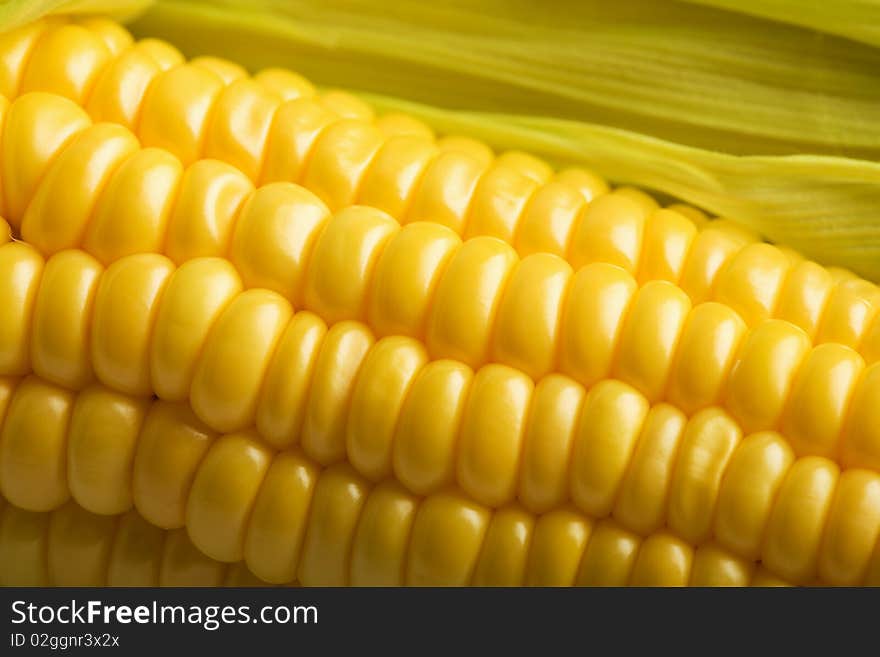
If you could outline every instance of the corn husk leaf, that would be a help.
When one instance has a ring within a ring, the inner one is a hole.
[[[821,0],[808,2],[803,0],[684,0],[696,4],[723,8],[759,17],[772,19],[780,22],[809,28],[873,45],[880,45],[880,0]]]
[[[47,15],[58,14],[66,14],[81,15],[86,14],[108,16],[120,20],[130,20],[147,8],[154,0],[0,0],[0,32],[10,30],[41,18]]]
[[[452,109],[548,116],[585,121],[642,133],[686,145],[738,154],[820,153],[880,160],[880,51],[849,40],[728,11],[667,0],[559,0],[552,2],[438,0],[427,3],[408,0],[187,0],[161,0],[133,27],[138,34],[166,37],[190,55],[222,53],[254,69],[282,63],[324,84],[383,94]]]

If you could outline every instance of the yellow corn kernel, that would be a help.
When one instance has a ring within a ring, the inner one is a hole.
[[[330,323],[348,319],[363,319],[366,308],[366,299],[372,274],[384,245],[399,228],[398,224],[385,214],[371,208],[352,207],[336,215],[317,240],[305,278],[304,305]]]
[[[21,508],[33,511],[46,511],[56,508],[69,498],[67,480],[67,430],[73,406],[74,396],[65,390],[30,376],[18,386],[9,403],[0,435],[0,491],[5,498]]]
[[[186,531],[182,529],[168,531],[165,540],[161,557],[159,586],[168,587],[176,586],[181,587],[214,587],[219,586],[223,583],[226,567],[224,563],[211,559],[198,549],[189,538]]]
[[[150,524],[134,511],[123,515],[119,519],[109,558],[106,579],[107,586],[120,587],[147,587],[157,585],[160,576],[161,556],[165,533],[162,529]]]
[[[307,258],[314,250],[316,241],[329,218],[329,211],[318,198],[303,188],[289,183],[274,183],[260,188],[248,198],[238,215],[233,232],[229,258],[240,274],[245,286],[271,289],[299,303],[299,293],[305,285]]]
[[[0,586],[46,586],[50,583],[46,562],[49,514],[26,511],[8,503],[0,512],[0,574]]]
[[[571,497],[577,506],[589,515],[595,517],[604,517],[610,513],[649,409],[648,401],[636,391],[625,384],[610,379],[597,385],[587,395],[581,415],[570,467],[570,485]]]
[[[0,426],[2,426],[8,407],[16,387],[17,381],[18,380],[6,377],[0,377]]]
[[[137,152],[119,166],[108,181],[93,210],[83,238],[83,248],[106,265],[126,255],[143,252],[162,252],[169,218],[183,175],[183,167],[170,153],[159,149],[149,148]],[[48,187],[48,179],[41,184],[41,189]],[[27,225],[26,214],[23,232]]]
[[[353,95],[344,91],[338,90],[328,90],[319,97],[321,104],[339,116],[347,119],[372,120],[374,117],[372,108],[367,103]]]
[[[0,373],[6,376],[26,375],[31,369],[30,344],[31,340],[30,320],[37,300],[39,284],[44,267],[44,261],[33,248],[23,243],[12,242],[0,246],[0,306],[4,309],[3,320],[0,324]]]
[[[839,468],[833,463],[820,457],[805,457],[795,462],[790,469],[777,494],[767,526],[760,559],[772,571],[793,582],[804,583],[812,581],[816,573],[820,545],[824,528],[839,475]]]
[[[107,568],[112,550],[116,518],[111,516],[91,514],[75,504],[70,503],[61,507],[51,515],[48,528],[47,547],[48,579],[57,585],[64,586],[104,586]]]
[[[708,223],[696,236],[693,242],[679,282],[681,288],[685,291],[695,304],[711,299],[716,279],[730,259],[752,240],[738,231],[728,229],[717,220]]]
[[[400,414],[393,443],[392,457],[394,474],[409,489],[419,494],[427,494],[438,490],[455,480],[455,467],[456,441],[474,375],[470,368],[454,361],[440,360],[429,363],[421,369],[410,389]]]
[[[415,378],[427,362],[427,355],[423,346],[411,338],[393,336],[379,340],[371,350],[362,364],[349,406],[346,434],[346,451],[350,462],[358,471],[374,481],[383,479],[390,475],[392,468],[392,444],[398,418],[409,390]]]
[[[315,88],[310,82],[298,74],[279,68],[268,68],[257,73],[254,78],[263,88],[284,100],[288,100],[301,97],[311,97],[315,95]]]
[[[418,504],[416,498],[395,483],[382,483],[371,491],[364,505],[353,542],[350,563],[350,584],[354,586],[400,586],[404,583],[408,544]]]
[[[451,259],[437,287],[428,320],[426,341],[429,351],[434,357],[456,359],[472,367],[477,367],[483,364],[488,358],[492,326],[498,311],[502,289],[516,263],[516,257],[511,247],[495,238],[483,237],[466,241]]]
[[[236,167],[252,180],[259,180],[262,164],[262,158],[275,113],[280,103],[279,99],[256,81],[245,78],[246,72],[233,81],[225,78],[227,85],[216,99],[209,122],[202,151],[203,156],[224,161]]]
[[[376,265],[371,285],[372,291],[368,298],[367,319],[378,335],[403,335],[423,339],[432,297],[447,264],[461,244],[457,234],[445,227],[434,223],[419,222],[404,226],[388,242]],[[400,276],[400,271],[407,271],[407,276]]]
[[[564,508],[542,515],[535,524],[529,560],[526,571],[526,585],[531,586],[572,586],[577,578],[579,566],[593,526],[581,516]]]
[[[759,564],[751,581],[750,586],[755,587],[789,587],[792,585],[770,572],[760,564]]]
[[[255,419],[260,383],[264,377],[274,350],[292,314],[292,310],[288,302],[278,295],[267,290],[253,289],[239,294],[223,308],[202,346],[193,375],[190,397],[194,412],[211,426],[221,431],[237,431],[252,425]]]
[[[162,148],[172,153],[186,166],[198,159],[206,139],[207,124],[210,112],[224,85],[223,80],[212,71],[192,64],[188,64],[164,71],[155,77],[147,89],[142,104],[138,135],[144,145]]]
[[[56,27],[62,22],[57,18],[49,18],[32,22],[13,30],[6,32],[0,44],[0,93],[8,97],[17,96],[24,71],[25,64],[29,59],[41,36],[48,30]]]
[[[187,401],[200,355],[212,328],[226,308],[242,290],[241,279],[228,261],[214,258],[198,258],[183,264],[171,275],[165,288],[152,331],[149,349],[149,370],[152,389],[159,398],[175,401]]]
[[[792,449],[781,436],[772,432],[763,432],[748,436],[741,441],[730,460],[718,494],[715,515],[714,532],[721,545],[754,560],[760,555],[761,544],[777,493],[794,459]]]
[[[605,264],[594,264],[582,268],[573,278],[563,313],[562,322],[559,370],[586,386],[591,386],[605,378],[610,371],[622,328],[623,320],[637,291],[635,281],[619,268]]]
[[[533,517],[517,506],[509,506],[495,511],[486,534],[478,563],[472,582],[472,586],[522,586],[525,580],[527,563],[531,547],[532,536],[536,523]]]
[[[858,349],[864,336],[880,310],[880,292],[876,285],[860,279],[854,279],[841,282],[833,288],[823,314],[823,320],[817,330],[816,343],[832,342]]]
[[[441,152],[426,168],[409,209],[407,222],[432,221],[448,227],[460,235],[464,232],[466,216],[473,195],[479,181],[487,165],[470,154],[451,150],[444,152],[442,146],[439,142]]]
[[[833,288],[832,277],[828,270],[813,262],[803,261],[795,265],[789,272],[779,299],[775,315],[802,328],[814,340],[825,310],[828,298]]]
[[[276,448],[284,449],[298,442],[306,410],[306,404],[311,384],[313,380],[320,349],[328,330],[326,324],[312,313],[302,312],[295,314],[287,326],[279,341],[265,376],[257,406],[256,425],[262,437]]]
[[[65,251],[50,259],[45,266],[34,306],[31,342],[30,346],[33,371],[43,379],[71,389],[81,389],[94,378],[88,346],[88,335],[91,325],[94,302],[103,268],[94,258],[81,251]]]
[[[253,185],[245,176],[229,165],[212,160],[201,160],[186,169],[180,184],[177,198],[168,223],[165,252],[170,259],[179,264],[193,258],[208,256],[225,256],[228,252],[239,211],[243,203],[253,192]]]
[[[284,583],[295,580],[314,490],[318,479],[318,471],[314,464],[294,452],[284,452],[274,458],[261,485],[248,520],[244,548],[244,558],[257,576],[269,582]]]
[[[553,169],[547,163],[536,157],[525,152],[519,151],[507,151],[498,156],[497,161],[499,165],[513,169],[522,175],[539,184],[543,184],[549,181],[553,177],[554,173]]]
[[[841,444],[840,461],[843,467],[861,467],[876,470],[880,469],[880,406],[876,401],[880,392],[880,363],[876,363],[864,371],[853,395],[848,414],[848,421],[844,429]]]
[[[581,213],[586,201],[576,187],[562,183],[557,180],[540,186],[534,193],[525,208],[513,238],[514,247],[523,256],[541,252],[550,253],[562,257],[568,253],[570,242],[577,219]]]
[[[429,126],[415,118],[405,114],[392,112],[384,115],[376,119],[376,127],[386,136],[418,136],[430,141],[434,136],[433,130]]]
[[[563,504],[568,498],[568,471],[571,452],[578,420],[585,396],[585,391],[581,386],[567,378],[559,375],[551,375],[542,379],[535,388],[523,440],[518,497],[521,503],[532,512],[541,513]]]
[[[233,82],[243,79],[248,75],[245,68],[231,61],[217,57],[207,56],[199,56],[190,61],[191,65],[211,72],[217,75],[224,83],[228,85]]]
[[[494,159],[495,155],[491,148],[486,144],[478,140],[468,137],[453,135],[448,135],[440,138],[437,143],[438,149],[444,153],[450,152],[459,153],[466,155],[484,166],[488,165]]]
[[[831,504],[819,554],[818,574],[823,581],[839,586],[855,586],[862,582],[880,532],[880,475],[863,470],[854,469],[841,472],[834,498]]]
[[[512,501],[515,495],[526,417],[534,387],[533,381],[520,372],[501,365],[490,364],[477,372],[470,387],[467,405],[464,410],[457,448],[457,476],[461,488],[476,501],[491,507],[496,507]]]
[[[539,185],[531,177],[524,175],[511,166],[505,166],[503,159],[499,157],[480,178],[471,200],[465,220],[464,238],[484,235],[493,236],[512,243],[518,222],[529,200]]]
[[[714,291],[714,299],[732,308],[751,326],[773,315],[787,274],[791,266],[791,262],[780,249],[770,245],[761,243],[748,245],[728,262],[725,267],[719,274]]]
[[[4,138],[2,152],[2,175],[6,218],[15,229],[20,228],[22,216],[34,195],[39,182],[54,159],[64,147],[91,124],[88,116],[78,105],[62,97],[41,93],[33,93],[22,96],[8,108],[3,126],[4,135],[14,135],[15,138]]]
[[[560,258],[547,254],[535,254],[522,259],[515,268],[506,284],[495,321],[495,332],[491,339],[490,358],[494,361],[506,363],[537,379],[553,371],[555,363],[561,312],[572,273],[570,266]]]
[[[855,387],[864,368],[864,360],[848,347],[835,343],[825,343],[811,350],[800,369],[793,385],[781,424],[781,430],[798,455],[812,454],[832,458],[836,456],[845,414]]]
[[[656,534],[647,538],[642,544],[634,564],[629,582],[629,586],[686,586],[689,581],[694,558],[694,549],[683,541],[668,534]]]
[[[26,93],[30,91],[50,91],[69,98],[80,103],[84,103],[99,73],[111,57],[111,51],[100,37],[91,30],[81,25],[67,24],[46,31],[39,41],[38,47],[34,48],[27,62],[21,82],[20,93]],[[76,53],[75,57],[68,56],[72,51]]]
[[[373,158],[364,176],[357,193],[356,203],[377,208],[404,222],[410,215],[410,210],[420,181],[431,161],[437,154],[437,150],[430,137],[418,131],[399,132],[405,126],[395,124],[393,134],[389,133],[390,128],[388,122],[392,115],[387,115],[377,120],[376,127],[388,137]]]
[[[410,551],[407,563],[406,584],[413,586],[465,586],[471,582],[479,559],[479,552],[488,528],[490,515],[487,509],[454,493],[433,495],[424,501],[417,512],[410,539]]]
[[[665,280],[677,284],[682,275],[689,251],[697,233],[697,229],[692,221],[671,209],[660,209],[651,215],[645,226],[644,247],[640,263],[638,276],[640,283],[655,280]]]
[[[609,191],[608,183],[592,172],[578,168],[567,168],[558,171],[554,177],[555,181],[568,185],[578,191],[586,202],[589,202],[601,195]]]
[[[660,404],[653,407],[647,415],[633,456],[617,497],[613,513],[615,519],[624,527],[643,535],[656,531],[663,525],[673,472],[686,424],[686,418],[678,409],[667,404]]]
[[[692,544],[697,544],[708,538],[725,469],[741,437],[741,430],[731,418],[719,409],[711,408],[699,412],[689,420],[682,436],[669,490],[668,526],[674,531]]]
[[[351,322],[342,322],[335,325],[328,331],[318,355],[311,388],[309,392],[301,435],[301,443],[305,452],[321,464],[326,465],[342,460],[345,456],[345,412],[349,406],[355,383],[356,376],[364,359],[374,343],[374,338],[364,326]]]
[[[748,586],[752,580],[755,569],[754,564],[743,559],[733,556],[714,545],[709,543],[699,546],[695,550],[689,582],[689,586],[708,586],[712,587],[729,586]]]
[[[328,469],[320,478],[315,489],[298,572],[298,580],[307,586],[341,586],[348,583],[351,552],[357,526],[368,491],[366,483],[346,464],[339,464]]]
[[[306,165],[302,181],[304,186],[311,190],[335,212],[353,204],[368,167],[384,141],[381,131],[374,125],[353,119],[339,121],[327,127],[317,139]]]
[[[591,534],[582,558],[576,583],[580,586],[627,586],[642,541],[635,535],[623,529],[611,520],[605,520],[595,525]]]
[[[134,47],[151,57],[159,67],[163,71],[179,65],[184,62],[184,58],[180,51],[172,45],[162,40],[150,38],[146,38],[137,42]],[[142,100],[142,96],[138,100]]]
[[[268,138],[260,182],[261,184],[279,181],[298,182],[302,179],[306,163],[318,138],[326,128],[338,120],[338,116],[332,111],[313,101],[303,98],[296,98],[283,103],[276,112]]]
[[[93,367],[98,379],[107,385],[127,393],[145,395],[151,392],[149,365],[149,341],[161,294],[173,270],[173,264],[163,256],[143,254],[119,261],[106,270],[99,284],[93,313],[90,346]]]
[[[68,429],[67,444],[67,477],[71,493],[77,503],[95,513],[118,514],[129,510],[133,503],[131,488],[131,472],[138,438],[149,404],[148,400],[136,399],[110,391],[100,386],[94,386],[83,391],[77,396]]]
[[[247,524],[259,490],[271,462],[272,453],[254,437],[247,434],[233,434],[222,437],[213,443],[199,466],[187,501],[186,514],[187,529],[195,545],[208,556],[223,561],[237,561],[243,559]]]
[[[21,235],[47,256],[66,248],[79,246],[85,236],[95,199],[107,185],[113,174],[123,162],[138,153],[139,145],[136,139],[126,128],[110,123],[92,125],[73,138],[72,143],[62,151],[47,169],[21,221]]]
[[[146,414],[137,444],[132,471],[132,492],[134,503],[138,510],[149,522],[165,529],[173,529],[183,527],[186,521],[186,504],[194,477],[209,448],[216,438],[197,418],[188,405],[157,401]]]
[[[783,406],[789,394],[796,373],[809,350],[809,341],[804,332],[791,324],[777,320],[770,320],[751,331],[744,341],[730,375],[726,405],[741,424],[744,431],[751,432],[774,428],[783,412]]]
[[[740,317],[728,307],[714,302],[707,302],[694,307],[685,321],[669,380],[667,394],[668,400],[688,414],[720,402],[741,341],[747,330]]]
[[[680,289],[664,281],[653,281],[639,290],[628,313],[621,335],[615,366],[612,371],[613,376],[633,386],[644,394],[651,401],[659,400],[665,390],[677,344],[690,309],[690,300]]]
[[[602,196],[585,207],[575,231],[569,251],[569,260],[574,268],[579,268],[588,263],[601,262],[616,265],[634,275],[638,270],[643,241],[645,218],[645,210],[638,202],[625,195],[616,193]]]
[[[642,211],[644,215],[648,216],[659,210],[659,204],[647,193],[639,189],[624,186],[617,189],[612,193],[619,197],[626,198],[636,203]]]
[[[105,66],[103,71],[96,80],[88,101],[85,107],[91,117],[97,122],[114,122],[134,131],[140,118],[141,100],[152,81],[163,69],[144,47],[141,41],[138,46],[121,53]]]

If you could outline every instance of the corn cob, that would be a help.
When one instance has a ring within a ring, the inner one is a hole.
[[[32,378],[17,385],[5,382],[6,417],[0,439],[0,486],[5,497],[28,508],[47,510],[64,503],[69,495],[92,512],[120,514],[134,506],[149,521],[163,528],[187,527],[197,546],[213,558],[235,562],[243,557],[258,576],[278,583],[294,576],[295,555],[309,553],[309,531],[324,535],[323,522],[352,522],[371,492],[393,488],[387,516],[417,504],[415,494],[444,497],[453,481],[451,471],[433,482],[424,479],[428,469],[453,469],[454,454],[423,453],[434,446],[422,438],[439,425],[421,412],[421,423],[398,435],[416,452],[401,459],[420,458],[422,481],[406,478],[412,472],[399,468],[396,450],[394,474],[403,484],[373,484],[344,461],[323,470],[319,462],[294,448],[268,444],[251,432],[219,436],[205,427],[185,404],[145,401],[96,388],[76,396]],[[651,537],[668,528],[679,545],[694,546],[711,542],[750,564],[757,559],[789,581],[809,584],[817,575],[833,584],[859,584],[880,566],[880,474],[858,469],[843,470],[822,457],[796,457],[781,436],[769,431],[744,437],[728,415],[712,407],[688,419],[678,410],[664,403],[650,408],[629,386],[609,380],[596,386],[585,399],[576,436],[572,416],[566,425],[550,425],[527,441],[516,487],[519,515],[569,513],[597,521],[610,516],[625,535]],[[494,511],[481,501],[500,466],[492,462],[495,471],[460,480],[459,502],[484,514],[507,514],[514,497],[501,500]],[[539,389],[567,393],[576,410],[582,392],[558,376],[539,383]],[[346,583],[338,579],[326,581],[314,573],[298,573],[303,583]],[[330,545],[345,544],[334,534],[313,551],[324,558]],[[459,476],[469,456],[458,438]],[[324,499],[317,492],[326,478],[335,482]],[[392,531],[382,515],[375,531]],[[553,429],[564,432],[553,446]],[[475,447],[493,449],[492,442]]]
[[[48,514],[24,511],[0,500],[0,586],[266,586],[241,563],[227,564],[210,559],[196,549],[183,530],[162,530],[149,524],[133,511],[118,517],[93,515],[71,502]]]
[[[844,426],[845,414],[844,410],[852,397],[853,390],[864,368],[864,361],[854,354],[846,351],[844,347],[855,347],[861,349],[865,344],[869,363],[873,363],[877,331],[870,326],[876,315],[876,293],[874,287],[838,272],[821,270],[810,263],[806,263],[784,250],[767,250],[766,245],[755,244],[740,250],[726,260],[723,267],[719,266],[713,274],[717,273],[717,278],[712,280],[704,287],[711,290],[713,294],[744,317],[748,326],[758,326],[756,330],[747,334],[740,347],[735,346],[738,354],[744,351],[753,354],[770,355],[768,359],[772,372],[776,377],[771,395],[762,397],[754,390],[746,390],[751,379],[764,380],[757,375],[754,363],[761,361],[756,355],[752,359],[752,370],[742,363],[749,359],[736,357],[732,370],[734,375],[729,382],[730,393],[728,398],[728,381],[722,377],[722,387],[724,391],[719,401],[725,403],[746,431],[757,431],[763,428],[781,428],[786,437],[795,436],[790,439],[797,454],[809,454],[816,453],[833,457],[842,449],[840,442],[841,431],[845,436],[852,423],[848,420]],[[636,241],[620,244],[611,239],[590,241],[590,257],[596,256],[596,260],[620,265],[635,275],[638,282],[652,281],[651,274],[644,278],[642,272],[643,268],[652,271],[651,258],[642,253],[642,235],[652,235],[658,230],[652,226],[664,224],[659,220],[655,221],[656,214],[649,215],[655,208],[648,206],[639,208],[642,214],[642,222],[635,222],[640,226],[629,232],[639,237]],[[847,482],[855,479],[856,483],[848,483],[846,488],[841,484],[836,490],[833,484],[828,489],[828,481],[837,477],[827,468],[836,468],[832,463],[818,459],[813,470],[804,465],[802,469],[809,472],[801,478],[808,483],[790,485],[800,495],[806,490],[814,490],[824,485],[825,489],[834,491],[833,499],[844,498],[850,502],[840,502],[841,505],[861,506],[868,510],[867,517],[872,518],[871,510],[875,505],[871,502],[875,485],[873,481],[860,481],[853,475]],[[676,567],[669,565],[677,560],[680,565],[687,562],[688,545],[668,547],[678,539],[660,537],[656,539],[653,536],[645,541],[645,548],[640,551],[635,572],[651,572],[651,563],[662,563],[665,576],[675,572]],[[814,546],[807,545],[802,552],[807,555],[800,561],[773,556],[773,547],[767,548],[770,562],[778,564],[784,562],[783,569],[787,569],[791,577],[796,581],[806,581],[807,575],[811,570],[824,569],[834,570],[839,564],[815,566],[810,561],[809,551],[815,552]],[[617,365],[612,365],[611,374],[636,386],[640,393],[647,396],[649,401],[664,399],[667,392],[663,381],[640,378],[645,372],[627,372],[624,365],[622,375]],[[628,199],[627,194],[618,192],[599,203],[591,204],[590,212],[600,215],[599,226],[606,220],[616,229],[621,226],[616,220],[621,216],[621,204],[626,205],[621,199]],[[867,553],[871,544],[864,540],[858,541],[855,551],[860,553],[854,557],[850,549],[848,568],[837,569],[832,578],[841,581],[858,581],[856,571],[863,572]],[[787,319],[791,319],[783,313],[789,313],[801,320],[802,327],[808,334],[807,346],[803,347],[800,333],[787,332],[787,327],[782,323],[769,323],[775,328],[759,333],[758,329],[765,328],[760,322],[777,311]],[[346,313],[352,308],[350,299],[331,299],[338,305],[326,304],[320,308],[314,308],[323,318],[332,323],[347,319]],[[469,349],[467,342],[452,344],[453,349],[464,349],[465,357],[458,353],[447,354],[460,359],[467,365],[469,356],[478,360],[471,367],[479,367],[487,361],[497,359],[491,354],[495,347],[493,340],[489,336],[489,351],[481,357],[478,349]],[[526,377],[539,379],[554,371],[555,361],[542,370],[539,358],[521,362],[510,362],[505,359],[509,356],[501,356],[497,360],[515,365],[525,371]],[[815,510],[810,518],[804,519],[803,533],[817,539],[812,535],[818,531],[821,538],[824,519],[816,520],[815,516],[820,516],[827,511],[827,503],[824,509]],[[497,477],[489,477],[488,484],[484,483],[485,470],[471,477],[469,496],[477,498],[487,504],[486,493],[474,493],[474,486],[497,486]],[[226,82],[234,82],[240,74],[223,63],[213,60],[204,63],[206,68],[216,70],[216,74]],[[817,411],[798,417],[796,408],[791,408],[786,400],[787,395],[801,400],[801,410],[810,410],[814,408],[832,407],[832,413],[821,413]],[[126,367],[119,367],[110,357],[105,364],[104,371],[116,367],[116,372],[110,375],[111,378],[124,380],[131,374]],[[843,345],[844,349],[826,349],[820,353],[819,348],[808,350],[810,337],[820,343],[826,342],[837,343],[828,346],[837,347]],[[873,520],[869,519],[855,530],[863,539],[873,531]],[[688,247],[675,246],[675,241],[658,240],[667,255],[676,248],[686,252]],[[514,405],[524,407],[528,411],[530,402],[528,396],[513,394]],[[376,466],[370,463],[370,455],[360,459],[360,468],[366,475],[371,476],[370,470]],[[151,277],[148,272],[142,282],[149,288],[150,283],[161,286],[162,273]],[[834,517],[828,523],[844,526],[850,514],[840,513]],[[510,475],[510,469],[516,478],[516,466],[502,463],[500,479]],[[830,378],[829,371],[839,375],[845,381],[826,385],[822,388],[821,382]],[[633,313],[622,318],[619,322],[639,325],[633,317],[636,313],[634,309],[627,311]],[[425,365],[425,358],[410,360],[409,365],[417,369]],[[322,303],[320,292],[308,302],[302,299],[302,304],[309,308],[311,302]],[[781,295],[779,291],[792,286],[800,295]],[[361,307],[372,292],[365,281],[363,285],[367,291],[362,293]],[[388,348],[388,359],[401,354],[406,350]],[[594,491],[582,490],[579,499],[586,500]],[[403,372],[399,377],[412,379],[416,375],[412,372]],[[627,580],[636,582],[645,581],[643,577],[634,575]],[[332,166],[323,175],[332,180],[334,174]],[[599,384],[587,394],[591,399],[602,384]],[[501,298],[507,292],[502,288],[497,291],[496,298]],[[867,404],[867,396],[862,401],[861,407],[864,415]],[[651,555],[656,553],[665,555],[663,559],[655,560]],[[675,363],[678,357],[671,354],[667,360],[671,363]],[[353,462],[358,458],[349,450],[348,458]],[[681,334],[680,324],[678,332],[670,339],[674,342]],[[475,374],[475,378],[483,374],[489,367],[485,367]],[[839,477],[841,482],[851,472],[860,471],[848,471]],[[786,551],[784,546],[776,546],[777,553]],[[643,356],[633,356],[631,360],[638,361],[642,360]],[[348,427],[356,421],[343,419]],[[688,421],[688,426],[697,420],[695,415]],[[156,289],[153,296],[160,296],[162,289]],[[27,295],[22,295],[23,305],[27,305]],[[336,316],[332,313],[339,311],[341,303],[342,315]],[[737,373],[744,370],[745,374],[739,373],[739,388],[736,380]],[[371,407],[369,399],[365,405],[368,413]],[[172,201],[174,191],[165,196]],[[520,262],[515,262],[510,268],[520,267]],[[658,316],[656,309],[653,314],[649,312],[648,317]],[[325,196],[318,185],[311,185]],[[648,285],[637,293],[641,297]],[[672,517],[674,505],[670,504],[670,517]],[[679,513],[694,513],[692,508]],[[705,515],[710,512],[698,509],[699,513]],[[724,462],[723,454],[715,461]],[[604,214],[595,208],[605,207]],[[249,278],[248,272],[243,272],[243,278]],[[326,277],[315,275],[315,281]],[[496,374],[485,374],[487,380]],[[823,320],[822,309],[826,311],[825,317],[827,321]],[[781,514],[791,516],[793,512],[789,511]],[[616,199],[613,206],[607,199]],[[639,362],[636,368],[646,369]],[[300,294],[306,295],[311,290],[307,289]],[[514,378],[522,374],[513,371]],[[787,413],[780,419],[784,407]],[[832,499],[832,494],[828,491],[828,500]],[[390,422],[396,421],[396,416],[392,416]],[[795,462],[799,464],[807,460],[802,459]],[[530,365],[538,369],[529,371]],[[697,312],[691,310],[688,304],[687,312]],[[376,360],[381,364],[381,359],[376,355]],[[491,395],[486,394],[485,399],[491,399]],[[681,279],[681,272],[674,275]],[[482,403],[473,402],[480,408]],[[504,501],[491,503],[501,505]],[[459,472],[458,477],[467,477]],[[549,343],[554,344],[552,335]],[[363,317],[354,317],[358,319],[370,319]],[[705,499],[698,503],[705,505]],[[780,538],[777,543],[786,542]],[[434,353],[430,353],[430,357],[436,357]],[[573,482],[572,491],[577,486]],[[366,418],[374,417],[367,413]],[[355,370],[362,364],[358,362]],[[357,371],[350,377],[355,378]],[[248,288],[253,285],[246,282]],[[285,294],[287,290],[278,290]],[[688,296],[695,297],[689,291]],[[24,370],[15,373],[24,374]],[[668,375],[664,372],[660,378]],[[476,392],[467,394],[476,396]],[[768,538],[768,543],[772,544],[772,540]],[[51,192],[44,192],[48,197]],[[785,417],[790,418],[786,424]],[[593,463],[588,467],[595,468]],[[863,473],[869,476],[874,476],[869,473]],[[679,254],[680,259],[686,257]],[[377,365],[378,370],[384,369]],[[675,553],[676,558],[670,558]],[[127,383],[123,385],[137,385]],[[388,422],[387,417],[382,420]],[[695,571],[700,569],[694,566]],[[371,329],[376,330],[371,324]],[[366,426],[365,421],[360,421]],[[818,422],[812,421],[818,418]]]
[[[225,559],[241,551],[250,569],[274,582],[288,582],[298,574],[308,584],[522,585],[553,586],[588,585],[764,585],[784,582],[763,568],[709,543],[695,548],[663,531],[643,539],[610,520],[594,523],[565,507],[536,517],[515,505],[492,511],[454,492],[441,492],[420,500],[390,481],[372,487],[343,463],[322,471],[294,451],[272,454],[268,463],[257,464],[265,450],[249,435],[217,438],[194,477],[187,514],[188,530],[203,550],[220,552]],[[134,511],[118,517],[93,515],[70,502],[51,513],[32,513],[7,505],[0,516],[0,563],[21,563],[14,571],[0,572],[0,584],[126,585],[139,584],[216,584],[223,581],[224,565],[196,553],[182,530],[163,530],[148,524]],[[237,480],[234,494],[223,498],[211,493]],[[264,478],[251,492],[247,490],[255,467]],[[232,566],[249,584],[248,569]]]
[[[178,264],[195,256],[228,256],[244,274],[246,285],[267,287],[291,296],[291,287],[320,235],[331,225],[329,210],[313,195],[294,185],[275,183],[255,189],[242,173],[213,160],[200,161],[184,171],[172,155],[157,149],[140,150],[134,137],[122,128],[103,123],[86,129],[70,142],[70,137],[89,121],[75,106],[59,97],[27,95],[10,106],[4,131],[13,135],[3,143],[20,142],[26,146],[4,168],[5,196],[13,217],[21,217],[23,236],[45,254],[81,245],[105,265],[131,253],[163,251]],[[640,284],[663,279],[675,283],[693,302],[714,299],[732,308],[752,327],[773,316],[800,326],[815,343],[838,342],[860,351],[870,364],[880,357],[880,293],[874,285],[839,270],[826,270],[784,249],[756,242],[753,236],[724,222],[708,222],[699,232],[691,221],[671,210],[660,210],[647,218],[624,189],[593,202],[581,215],[566,259],[577,268],[597,261],[615,264],[630,272]],[[84,167],[86,161],[97,162],[111,152],[124,161],[102,185],[84,175],[93,176],[93,166]],[[57,134],[59,143],[42,152],[46,132]],[[47,125],[63,117],[64,129]]]
[[[451,231],[435,224],[416,223],[400,228],[387,216],[367,208],[353,208],[331,217],[292,223],[285,244],[309,245],[281,253],[243,223],[236,234],[256,236],[233,245],[232,263],[209,257],[189,260],[176,270],[167,258],[149,254],[126,256],[104,271],[96,261],[78,250],[55,254],[46,265],[34,250],[21,242],[0,247],[0,298],[11,311],[0,335],[0,375],[21,376],[31,371],[59,385],[77,389],[94,378],[121,392],[180,401],[189,398],[198,416],[215,430],[236,431],[255,424],[273,443],[288,444],[301,429],[312,456],[325,463],[343,458],[342,415],[361,367],[367,390],[374,375],[394,382],[396,403],[354,391],[352,413],[372,402],[377,410],[363,422],[386,422],[383,441],[388,443],[398,414],[407,416],[401,400],[428,360],[457,360],[463,389],[474,368],[481,372],[468,396],[491,403],[493,394],[507,400],[510,425],[497,434],[516,455],[535,382],[557,372],[588,388],[610,376],[632,386],[651,403],[667,400],[689,415],[712,405],[724,405],[747,433],[780,429],[799,455],[818,455],[839,460],[844,467],[880,468],[880,421],[874,404],[880,384],[880,362],[870,364],[843,343],[812,345],[804,332],[786,321],[768,320],[749,330],[730,307],[713,301],[692,307],[682,290],[663,280],[641,286],[621,268],[604,264],[588,264],[575,275],[562,259],[538,253],[518,261],[509,246],[485,236],[461,243]],[[304,425],[291,400],[305,398],[308,378],[336,405],[317,413],[327,425]],[[293,315],[292,304],[270,289],[241,289],[251,284],[284,291],[294,305],[315,312]],[[387,472],[389,459],[364,467],[369,474]],[[366,319],[366,325],[335,327],[341,321]],[[301,188],[281,186],[285,193],[302,194]],[[460,436],[480,433],[466,424]]]

